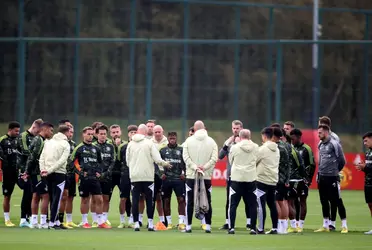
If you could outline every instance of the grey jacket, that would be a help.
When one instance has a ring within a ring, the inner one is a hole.
[[[202,174],[196,171],[195,174],[194,195],[194,205],[195,217],[200,220],[204,219],[206,213],[207,214],[209,210],[209,205],[207,196],[207,192]]]
[[[342,148],[339,142],[338,142],[330,136],[329,138],[324,141],[321,141],[318,146],[319,152],[319,168],[318,172],[320,176],[338,176],[340,171],[342,170],[346,162]]]
[[[337,141],[337,142],[341,144],[341,143],[340,139],[338,135],[332,131],[330,131],[330,134],[331,138],[332,138]]]
[[[230,162],[228,158],[228,157],[230,150],[231,146],[235,144],[235,142],[228,144],[229,143],[229,139],[227,139],[224,144],[222,149],[219,151],[219,155],[218,156],[219,160],[222,160],[226,155],[227,159],[227,166],[226,164],[227,170],[227,177],[226,175],[227,181],[230,177],[231,173],[231,167]]]

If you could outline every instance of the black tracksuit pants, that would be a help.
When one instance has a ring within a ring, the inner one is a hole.
[[[131,183],[132,187],[132,210],[134,223],[139,221],[139,204],[140,196],[142,193],[145,195],[146,203],[146,210],[148,219],[153,219],[154,213],[154,182],[133,182]]]
[[[23,191],[21,203],[21,218],[28,219],[30,216],[31,218],[31,210],[32,196],[33,196],[31,180],[29,177],[27,181],[25,181],[22,179],[18,180],[24,182],[23,189]]]
[[[54,223],[54,222],[58,220],[58,212],[60,207],[60,203],[62,198],[66,179],[66,175],[65,174],[57,173],[53,173],[47,176],[47,178],[49,191],[51,196],[50,197],[51,204],[50,207],[51,211],[50,216],[50,222]]]
[[[192,225],[192,221],[194,209],[194,188],[195,180],[193,179],[186,179],[186,209],[187,225]],[[209,205],[209,210],[207,214],[205,214],[205,218],[206,224],[211,225],[212,221],[212,215],[211,194],[211,180],[204,180],[204,182],[207,194],[207,197]]]
[[[340,185],[337,176],[318,176],[318,187],[320,200],[322,207],[323,218],[329,218],[333,221],[335,221],[337,212],[337,208],[339,209],[340,219],[346,219],[346,211],[345,207],[341,198]]]
[[[249,218],[251,218],[251,229],[256,230],[257,212],[257,198],[255,194],[256,186],[256,182],[239,182],[231,181],[231,184],[229,192],[229,223],[230,221],[229,228],[231,229],[235,228],[236,212],[238,206],[242,197],[246,207],[250,207],[249,208],[250,213]]]
[[[266,203],[270,209],[270,213],[272,222],[272,227],[273,229],[277,229],[278,221],[278,214],[276,206],[276,196],[275,198],[276,185],[269,185],[259,182],[257,182],[257,188],[256,193],[258,205],[258,231],[264,231],[265,226],[266,214]]]

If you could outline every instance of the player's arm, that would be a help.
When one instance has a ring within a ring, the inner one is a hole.
[[[101,152],[100,148],[96,147],[96,155],[98,164],[97,165],[96,169],[96,173],[102,174],[103,170],[102,172],[102,166],[101,168],[103,161],[103,160],[101,156]]]
[[[0,170],[2,170],[2,164],[4,160],[4,155],[3,150],[1,144],[0,145]]]
[[[209,161],[205,164],[204,165],[203,167],[204,171],[209,170],[209,169],[214,167],[218,159],[218,148],[217,144],[213,141],[214,145],[213,146],[212,153],[211,153]]]
[[[117,159],[115,146],[112,144],[108,144],[112,146],[111,153],[111,160],[107,170],[107,174],[110,176],[111,176],[113,169],[115,165],[116,159]]]
[[[82,162],[83,160],[81,156],[81,149],[80,145],[76,147],[75,147],[68,160],[67,165],[70,169],[69,173],[74,173],[74,172],[80,176],[84,175],[83,174],[83,172],[81,168]]]
[[[287,186],[289,184],[291,169],[292,162],[290,154],[292,153],[287,151],[289,150],[286,149],[284,151],[283,149],[283,154],[285,166],[285,178],[284,182]]]
[[[169,163],[165,161],[161,158],[160,153],[156,147],[155,144],[152,143],[148,146],[152,147],[150,149],[151,156],[155,164],[157,164],[159,166],[168,166],[169,164]],[[162,171],[163,171],[160,167],[158,168]]]
[[[298,151],[293,148],[293,152],[295,153],[295,157],[297,158],[296,164],[297,163],[299,170],[298,168],[299,174],[304,180],[306,180],[307,174],[306,176],[306,171],[304,161],[302,157],[299,153]]]
[[[230,166],[232,166],[234,161],[235,152],[235,148],[233,145],[230,149],[229,155],[228,159],[229,159]]]
[[[26,174],[28,174],[33,173],[35,169],[34,170],[35,164],[33,164],[37,161],[38,155],[39,155],[41,151],[41,147],[42,143],[41,138],[37,137],[35,137],[31,142],[29,149],[30,153],[29,157],[27,158],[26,167]]]
[[[336,142],[337,143],[332,143],[333,147],[334,147],[336,159],[338,163],[338,170],[341,171],[345,165],[346,163],[345,157],[343,151],[343,150],[340,143]]]
[[[53,164],[51,168],[48,170],[48,174],[52,173],[59,169],[63,167],[64,163],[65,165],[69,157],[70,150],[70,146],[68,142],[66,141],[62,141],[64,142],[62,155],[60,157],[55,164]]]
[[[127,164],[126,160],[126,156],[127,144],[123,143],[118,148],[118,154],[117,158],[120,163],[120,172],[123,176],[126,171]]]
[[[182,154],[185,164],[186,162],[186,167],[191,168],[194,172],[196,171],[198,166],[191,160],[189,153],[189,149],[187,141],[187,139],[183,145],[183,154]]]
[[[181,147],[181,158],[180,156],[181,160],[181,168],[184,174],[185,172],[186,174],[186,165],[182,156],[183,154],[183,147]]]
[[[303,151],[303,155],[304,163],[307,171],[307,182],[311,185],[315,171],[316,167],[312,150],[309,145],[304,145],[305,150]]]

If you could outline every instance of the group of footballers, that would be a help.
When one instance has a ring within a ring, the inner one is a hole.
[[[128,142],[122,139],[122,132],[119,125],[107,126],[100,122],[96,122],[82,130],[82,142],[77,145],[72,139],[75,129],[69,120],[61,120],[57,126],[66,126],[70,129],[66,134],[70,147],[70,155],[67,164],[67,171],[63,195],[59,208],[58,223],[51,228],[57,229],[70,229],[76,227],[89,228],[93,227],[104,228],[112,228],[108,216],[113,190],[118,186],[120,193],[120,203],[119,207],[120,221],[118,228],[134,227],[132,211],[130,171],[126,159]],[[8,133],[0,138],[0,160],[3,177],[3,205],[5,224],[8,228],[16,226],[10,221],[10,202],[16,184],[22,189],[21,216],[19,227],[51,229],[48,219],[51,192],[47,182],[40,172],[39,161],[45,141],[53,138],[54,126],[39,119],[34,121],[29,129],[21,133],[19,122],[9,122]],[[270,230],[268,234],[282,234],[302,232],[306,215],[308,190],[315,173],[315,163],[312,149],[302,141],[302,131],[289,121],[282,126],[276,123],[271,125],[273,136],[280,152],[278,171],[278,180],[275,190],[275,206],[277,213],[277,227]],[[177,196],[179,220],[176,227],[180,230],[187,231],[186,207],[185,196],[186,166],[183,156],[183,147],[177,143],[177,132],[170,132],[165,137],[163,128],[153,120],[146,121],[147,131],[146,139],[151,140],[160,153],[161,158],[173,167],[164,169],[154,164],[155,171],[154,182],[154,203],[159,216],[159,227],[174,228],[172,221],[170,208],[172,192]],[[342,233],[347,233],[346,214],[341,197],[332,199],[322,193],[320,193],[324,220],[323,227],[316,232],[334,231],[337,209],[342,220]],[[358,169],[366,173],[365,196],[372,215],[372,132],[363,135],[364,144],[369,150],[366,154],[366,161],[357,165]],[[330,131],[331,121],[328,117],[320,117],[319,122],[320,151],[330,150],[326,143],[330,140],[335,152],[340,149],[341,155],[336,155],[337,159],[343,157],[342,149],[337,135]],[[226,140],[219,153],[219,160],[229,156],[231,147],[239,142],[243,125],[242,121],[234,120],[232,124],[232,136]],[[226,222],[220,229],[233,234],[230,218],[231,186],[231,165],[227,164]],[[72,219],[73,201],[78,190],[81,200],[80,210],[82,215],[81,224],[75,224]],[[141,194],[138,206],[139,214],[139,225],[142,226],[145,203],[145,194]],[[128,125],[127,130],[129,143],[138,130],[136,125]],[[251,230],[251,209],[246,205],[247,229]],[[327,172],[320,180],[330,181]],[[89,210],[92,217],[92,223],[87,222]],[[189,136],[194,136],[194,128],[190,127]],[[202,229],[206,230],[206,222],[201,220]],[[340,178],[338,174],[336,182],[339,188]],[[324,137],[324,130],[330,135]],[[320,157],[330,157],[326,153]],[[256,190],[256,197],[261,196]],[[40,222],[38,219],[40,206]],[[338,168],[340,172],[343,165]],[[367,233],[372,235],[372,230]]]

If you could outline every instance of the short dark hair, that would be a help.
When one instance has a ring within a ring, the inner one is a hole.
[[[282,137],[283,135],[283,133],[281,129],[276,127],[272,127],[273,131],[273,136],[274,136],[278,138]]]
[[[91,129],[95,130],[98,126],[103,125],[103,123],[98,121],[94,122],[93,123],[91,126]]]
[[[59,121],[58,124],[60,125],[64,125],[66,123],[71,123],[70,120],[66,119],[63,119]]]
[[[172,132],[168,132],[168,136],[176,136],[177,138],[177,132],[173,131]]]
[[[112,129],[116,128],[120,128],[120,125],[116,124],[112,124],[114,125],[111,125],[109,129],[111,130]]]
[[[281,128],[281,125],[278,123],[273,123],[273,125],[272,123],[270,127],[277,128]]]
[[[67,132],[71,129],[71,127],[66,125],[60,125],[58,128],[58,132],[60,133],[64,133],[63,134]]]
[[[106,130],[107,133],[108,131],[108,127],[105,125],[103,124],[99,126],[95,129],[96,134],[97,133],[98,134],[100,130]]]
[[[10,130],[16,128],[20,128],[21,127],[19,122],[15,121],[13,121],[8,124],[8,129]]]
[[[372,131],[368,131],[370,132],[366,132],[363,136],[363,139],[372,137]]]
[[[320,124],[324,124],[328,126],[329,127],[331,127],[331,119],[327,116],[321,116],[323,117],[319,117],[319,122]]]
[[[265,127],[261,132],[262,135],[264,135],[269,139],[271,139],[273,136],[273,128],[271,127]]]
[[[320,124],[318,127],[318,129],[322,129],[328,131],[330,131],[330,127],[328,125],[324,124]]]
[[[82,132],[84,133],[89,130],[93,130],[93,128],[89,126],[87,126],[83,128]]]
[[[149,123],[153,123],[156,124],[156,120],[154,119],[151,119],[147,120],[145,124]]]
[[[302,136],[302,131],[299,129],[296,128],[294,129],[290,132],[290,135],[294,135],[300,137]]]
[[[49,122],[43,122],[40,126],[40,128],[46,127],[50,128],[54,128],[53,124],[52,124]],[[63,125],[62,123],[61,125]]]
[[[293,129],[295,126],[295,124],[291,121],[287,121],[283,124],[286,125],[288,125],[292,127]]]
[[[195,132],[194,127],[193,126],[189,128],[189,131]]]
[[[138,129],[137,125],[130,125],[127,127],[128,133],[133,131],[137,131]]]

